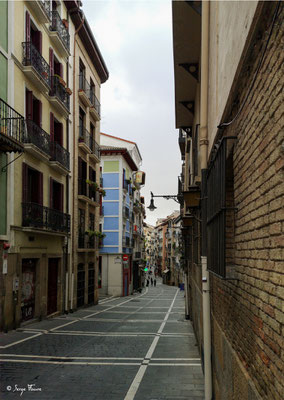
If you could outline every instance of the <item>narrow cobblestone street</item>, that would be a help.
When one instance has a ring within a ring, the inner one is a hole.
[[[203,377],[200,360],[191,323],[184,319],[184,292],[174,287],[165,286],[159,282],[157,286],[144,289],[142,294],[120,298],[103,299],[99,305],[80,310],[74,313],[31,324],[19,330],[6,334],[1,334],[1,394],[3,399],[57,399],[132,400],[158,399],[163,400],[185,399],[190,400],[204,398]],[[27,385],[33,385],[33,390]]]

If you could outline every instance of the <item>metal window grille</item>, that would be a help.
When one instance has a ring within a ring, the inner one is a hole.
[[[224,278],[226,277],[226,228],[228,213],[232,211],[232,207],[227,203],[228,179],[226,179],[226,169],[228,166],[231,170],[232,167],[228,160],[228,139],[235,139],[235,137],[224,137],[218,146],[215,154],[209,167],[207,175],[207,191],[208,195],[207,202],[207,240],[208,266],[209,270]]]

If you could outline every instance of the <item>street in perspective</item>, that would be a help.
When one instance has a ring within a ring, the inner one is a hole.
[[[141,294],[118,298],[107,298],[98,305],[75,312],[71,315],[57,317],[28,325],[6,336],[5,340],[1,342],[1,399],[18,399],[23,390],[23,398],[32,399],[141,399],[204,399],[204,386],[201,362],[191,323],[185,319],[184,308],[184,292],[178,288],[165,286],[159,278],[157,286],[146,287]]]
[[[284,1],[212,0],[0,0],[0,399],[70,400],[284,400],[284,201]]]

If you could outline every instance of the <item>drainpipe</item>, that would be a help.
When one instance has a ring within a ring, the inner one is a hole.
[[[207,168],[208,146],[208,78],[209,56],[209,12],[210,2],[205,0],[202,4],[202,15],[201,38],[201,79],[200,114],[200,144],[201,170],[202,170]],[[212,400],[212,381],[211,358],[211,331],[210,308],[210,287],[209,272],[207,268],[207,256],[203,254],[201,257],[202,269],[202,294],[203,316],[203,338],[204,360],[205,392],[205,400]]]
[[[76,107],[75,109],[76,104],[75,100],[76,100],[75,86],[76,82],[76,70],[75,66],[76,60],[75,58],[76,54],[76,37],[79,31],[82,27],[85,19],[83,13],[81,22],[79,26],[76,30],[74,34],[73,60],[73,180],[72,185],[73,189],[72,214],[73,218],[72,223],[72,273],[70,277],[71,279],[70,291],[71,301],[70,307],[72,312],[73,306],[73,296],[74,290],[73,286],[74,282],[74,272],[75,268],[74,264],[75,248],[75,237],[74,232],[75,226],[74,222],[75,208],[75,176],[78,176],[75,173],[75,168],[76,138],[76,132],[75,113]],[[80,9],[74,9],[80,14],[81,14]],[[74,10],[72,10],[68,13],[73,13]]]

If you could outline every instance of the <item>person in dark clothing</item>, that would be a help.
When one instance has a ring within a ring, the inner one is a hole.
[[[151,276],[151,286],[153,286],[153,278]]]
[[[148,288],[149,284],[149,279],[147,279],[146,287],[147,286]]]
[[[156,278],[154,278],[154,285],[156,288]]]

